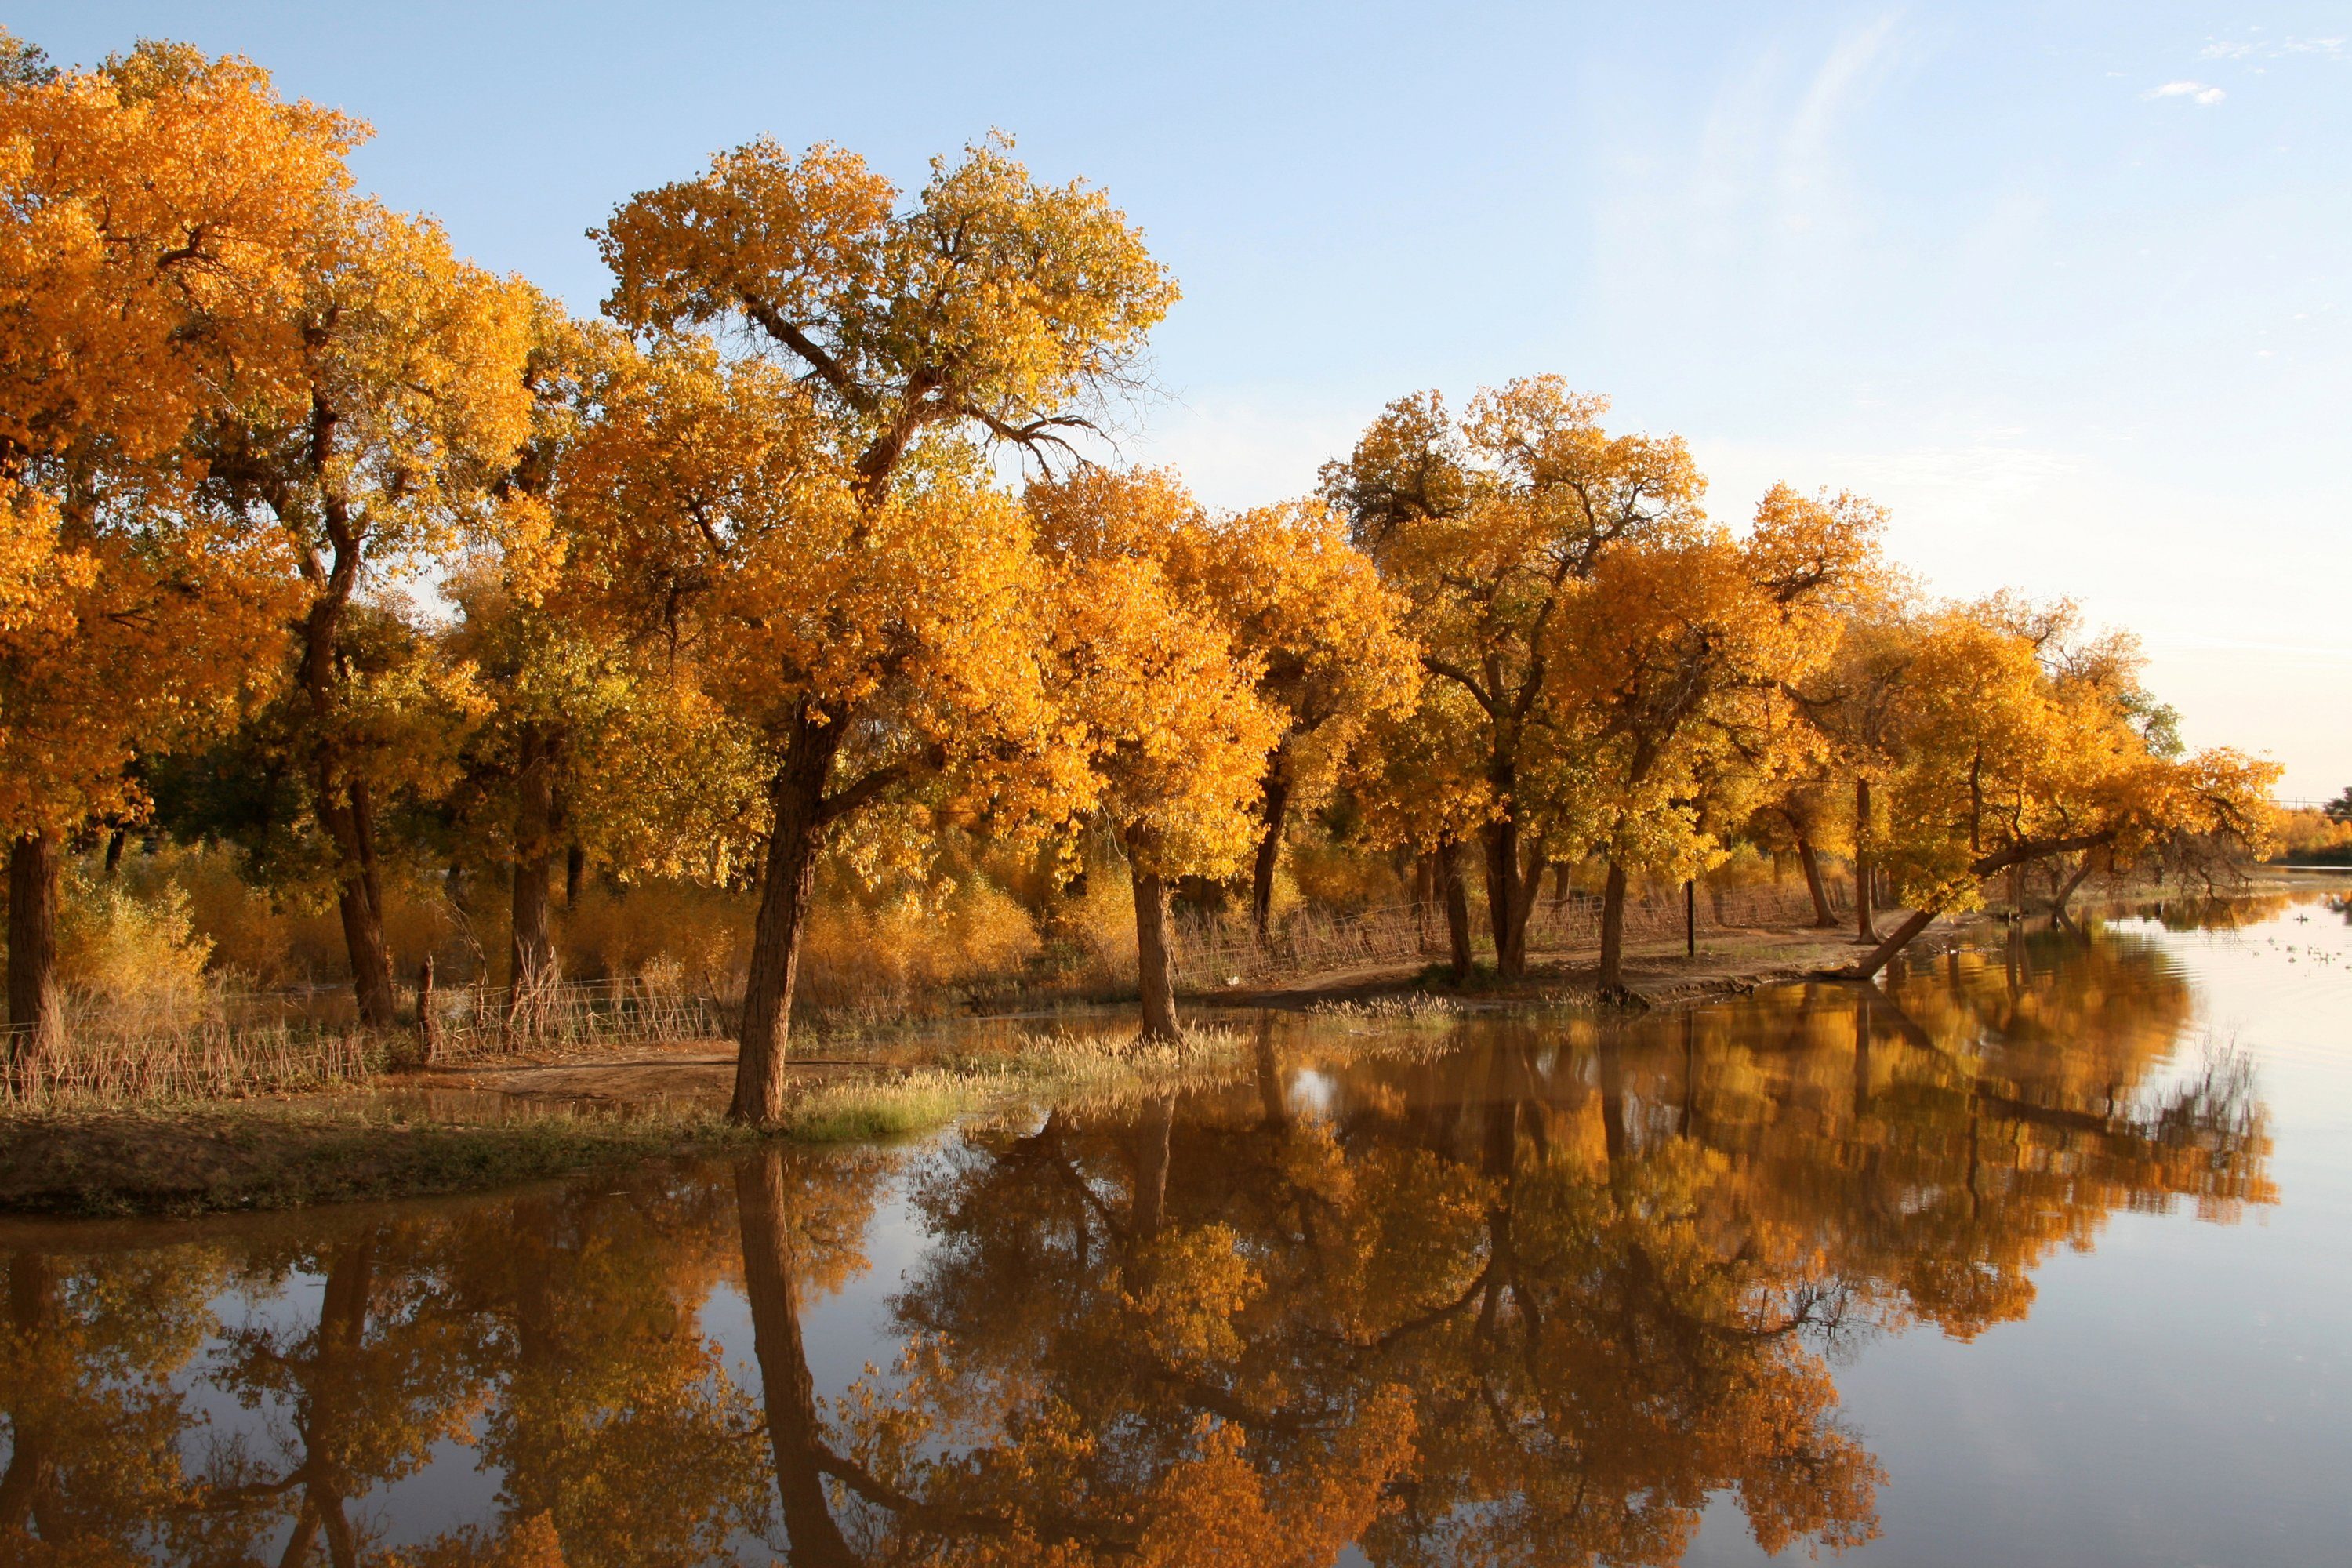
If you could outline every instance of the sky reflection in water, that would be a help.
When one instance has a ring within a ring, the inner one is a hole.
[[[916,1148],[646,1171],[502,1196],[173,1226],[7,1226],[0,1562],[495,1563],[1293,1562],[1717,1563],[1821,1546],[1897,1563],[2326,1561],[2351,1525],[2352,1426],[2340,1342],[2352,1291],[2352,929],[2330,903],[2271,901],[2218,930],[2210,909],[2110,921],[2092,938],[2040,931],[1912,964],[1881,993],[1810,986],[1607,1026],[1579,1016],[1402,1026],[1291,1017],[1252,1020],[1255,1070],[1213,1094],[1074,1110]],[[1408,1050],[1367,1058],[1364,1031],[1402,1029]]]

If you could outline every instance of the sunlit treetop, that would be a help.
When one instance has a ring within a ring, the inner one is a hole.
[[[26,67],[27,50],[7,39],[9,68],[0,71],[0,444],[23,456],[58,455],[94,439],[124,460],[150,460],[166,452],[208,400],[225,390],[281,401],[299,396],[294,301],[320,228],[350,185],[342,159],[367,133],[363,124],[308,103],[281,101],[265,72],[238,58],[210,59],[185,46],[148,42],[93,70],[49,72]]]
[[[842,430],[863,494],[879,493],[920,431],[944,425],[1041,450],[1087,423],[1081,402],[1113,389],[1131,374],[1146,335],[1178,297],[1174,283],[1106,195],[1081,184],[1038,185],[1000,136],[939,161],[911,203],[854,153],[823,143],[796,157],[765,139],[717,156],[701,177],[656,188],[629,201],[596,236],[618,282],[605,307],[615,319],[638,329],[741,328],[752,345],[788,364]]]

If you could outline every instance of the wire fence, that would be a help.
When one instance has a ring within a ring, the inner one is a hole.
[[[671,973],[551,983],[518,995],[508,987],[475,983],[415,991],[409,1027],[375,1031],[357,1026],[348,987],[211,994],[191,1005],[192,1017],[131,1014],[68,998],[55,1037],[28,1051],[20,1040],[0,1089],[17,1108],[53,1110],[310,1091],[366,1083],[394,1068],[478,1063],[520,1053],[561,1053],[618,1044],[667,1044],[732,1037],[740,1018],[740,996],[688,989]],[[1309,908],[1291,910],[1265,938],[1244,918],[1179,917],[1172,954],[1180,985],[1200,990],[1423,960],[1447,954],[1450,942],[1442,905],[1396,905],[1342,914]],[[1805,922],[1815,911],[1801,884],[1699,889],[1695,913],[1704,931]],[[1601,901],[1587,894],[1541,900],[1528,918],[1528,946],[1534,952],[1571,951],[1598,945]],[[1680,889],[1629,897],[1624,918],[1629,941],[1679,934],[1685,915]],[[1492,929],[1482,900],[1471,904],[1472,937],[1491,951]],[[1845,888],[1831,884],[1832,909],[1851,907]]]
[[[1196,989],[1259,983],[1275,978],[1419,961],[1448,954],[1451,941],[1442,904],[1393,905],[1340,916],[1315,910],[1296,910],[1263,938],[1245,918],[1179,919],[1172,954],[1179,984]],[[1699,929],[1720,930],[1803,923],[1815,918],[1811,895],[1802,886],[1760,885],[1697,890],[1695,912]],[[1528,915],[1526,938],[1530,952],[1559,952],[1598,947],[1601,902],[1596,896],[1572,892],[1566,897],[1541,899]],[[1628,940],[1648,940],[1682,931],[1686,915],[1681,889],[1653,889],[1626,900],[1624,930]],[[1492,948],[1492,921],[1483,899],[1470,906],[1472,940]],[[1852,909],[1845,886],[1830,880],[1824,889],[1834,913]]]

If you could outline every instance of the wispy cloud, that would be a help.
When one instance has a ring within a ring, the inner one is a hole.
[[[2295,55],[2312,55],[2340,58],[2345,57],[2347,39],[2341,37],[2309,38],[2290,37],[2279,39],[2211,40],[2200,51],[2204,58],[2218,59],[2279,58]]]
[[[2223,89],[2199,81],[2183,79],[2171,81],[2151,89],[2142,95],[2144,99],[2186,98],[2199,106],[2210,107],[2222,101],[2227,95]]]

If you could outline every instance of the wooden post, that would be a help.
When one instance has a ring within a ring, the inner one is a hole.
[[[1696,959],[1696,916],[1695,879],[1686,879],[1685,887],[1686,957]]]
[[[417,986],[418,1024],[421,1045],[420,1067],[429,1067],[436,1056],[439,1044],[439,1031],[435,1011],[435,968],[433,955],[428,951],[420,965]]]

